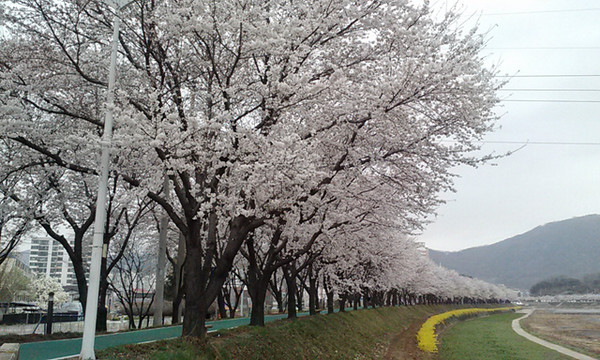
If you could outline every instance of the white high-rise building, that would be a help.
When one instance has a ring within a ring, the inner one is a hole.
[[[29,266],[32,272],[39,274],[44,274],[55,279],[63,286],[76,285],[76,280],[73,268],[67,253],[59,243],[50,238],[37,237],[31,239],[31,250],[29,256]]]

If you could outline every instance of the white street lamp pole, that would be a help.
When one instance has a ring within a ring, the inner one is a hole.
[[[102,149],[101,160],[101,166],[95,216],[94,231],[89,279],[88,293],[87,294],[83,336],[80,357],[83,360],[95,359],[94,347],[100,277],[101,265],[102,258],[106,256],[107,249],[104,249],[104,227],[106,219],[106,209],[107,187],[109,167],[110,149],[112,136],[113,120],[114,92],[116,73],[116,61],[120,21],[118,13],[122,7],[119,2],[115,9],[113,25],[113,34],[109,73],[109,78],[107,96],[107,107],[105,116],[103,136],[101,142]]]

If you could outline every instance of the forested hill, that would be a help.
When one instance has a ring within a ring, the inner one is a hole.
[[[491,245],[471,248],[455,252],[446,252],[429,250],[429,255],[433,261],[462,274],[474,277],[497,284],[504,284],[509,287],[527,290],[533,285],[538,282],[552,277],[561,276],[580,278],[587,274],[600,272],[600,215],[590,215],[551,223],[537,227],[530,231]]]

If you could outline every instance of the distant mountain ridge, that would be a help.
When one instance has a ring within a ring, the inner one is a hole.
[[[490,282],[498,284],[504,284],[509,287],[526,290],[538,282],[546,279],[563,275],[569,277],[580,278],[585,275],[600,272],[600,215],[590,215],[549,223],[535,228],[530,231],[490,245],[471,248],[455,252],[438,251],[429,249],[429,256],[433,261],[462,274],[472,276]]]

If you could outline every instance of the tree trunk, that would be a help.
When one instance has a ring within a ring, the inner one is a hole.
[[[127,312],[129,325],[129,329],[135,329],[137,328],[134,320],[134,313],[133,309],[132,304],[129,304],[129,309]]]
[[[326,295],[327,295],[327,308],[328,314],[330,314],[334,313],[334,295],[333,291],[329,291]]]
[[[230,310],[229,308],[230,314],[230,318],[235,318],[235,314],[241,302],[240,302],[244,288],[244,284],[243,286],[242,284],[241,289],[239,293],[236,288],[232,287],[233,292],[235,296],[235,301],[234,306],[230,306]]]
[[[178,249],[176,261],[173,268],[175,280],[175,288],[176,290],[175,297],[172,304],[173,305],[172,314],[172,324],[178,324],[180,321],[180,314],[181,316],[180,308],[183,297],[184,290],[183,281],[183,266],[185,261],[186,253],[186,246],[185,237],[180,231],[179,236]]]
[[[183,289],[179,289],[181,290],[178,290],[172,304],[173,305],[172,312],[172,324],[179,324],[180,322],[180,309],[183,296]]]
[[[283,314],[285,312],[284,305],[285,305],[282,293],[280,290],[279,292],[275,294],[275,298],[277,303],[278,311],[279,314]]]
[[[327,292],[327,308],[328,314],[330,314],[334,313],[334,294],[333,290],[331,290]]]
[[[79,296],[79,301],[82,305],[84,312],[86,308],[87,292],[87,282],[83,265],[80,259],[75,260],[75,262],[73,258],[71,260],[75,274],[76,278]]]
[[[107,332],[107,316],[106,299],[108,287],[108,283],[106,271],[106,258],[103,256],[101,264],[101,277],[99,287],[99,291],[98,306],[96,324],[96,332]]]
[[[279,314],[284,313],[284,303],[281,288],[277,288],[277,283],[276,279],[271,279],[270,281],[270,285],[271,293],[275,299],[277,304]],[[273,275],[274,276],[276,272],[274,272]]]
[[[313,269],[311,264],[309,270],[309,311],[310,315],[314,315],[317,314],[316,308],[317,308],[318,295],[317,280],[317,276],[313,273]]]
[[[183,324],[183,336],[202,337],[206,336],[206,330],[205,325],[208,306],[205,295],[205,282],[202,278],[202,270],[201,266],[202,252],[198,246],[190,246],[189,238],[187,242],[187,251],[188,255],[185,263],[186,277],[185,285],[186,287],[186,302],[184,319]]]
[[[234,317],[235,319],[235,314],[237,309],[237,305],[236,307],[231,307],[230,305],[229,312],[229,318],[233,319]]]
[[[354,310],[358,310],[360,298],[360,294],[359,293],[355,293],[354,296],[353,304],[353,308]]]
[[[155,292],[155,302],[153,318],[153,326],[163,325],[164,292],[164,288],[166,273],[166,248],[169,219],[169,215],[163,210],[164,213],[160,219],[159,230],[158,248],[156,269]],[[170,182],[168,177],[165,173],[163,187],[164,199],[168,202],[170,198]]]
[[[248,291],[248,293],[252,301],[252,308],[250,318],[250,325],[255,326],[264,326],[264,311],[266,295],[271,277],[274,274],[266,269],[261,270],[258,264],[256,252],[254,246],[254,240],[253,235],[250,235],[246,241],[248,252],[248,267],[246,275]]]
[[[287,295],[288,319],[297,319],[296,304],[296,277],[293,270],[288,269],[284,268],[284,274],[286,282],[287,288]]]
[[[267,281],[263,278],[252,283],[248,282],[248,293],[252,301],[252,308],[250,318],[250,325],[255,326],[264,326],[264,314],[265,314],[264,310],[265,304],[266,294],[268,287]]]
[[[295,296],[297,311],[301,312],[303,309],[303,302],[304,298],[303,297],[304,289],[303,285],[299,285],[301,286],[296,286],[296,296]],[[299,279],[296,279],[295,283],[297,284],[297,280]]]
[[[341,312],[345,312],[346,304],[346,300],[347,296],[346,293],[344,293],[340,295],[339,306],[339,311]]]
[[[223,291],[221,291],[218,296],[217,299],[218,309],[220,318],[223,319],[227,318],[227,312],[225,308],[225,303],[223,295]]]
[[[248,218],[239,215],[230,221],[230,236],[217,259],[216,236],[216,215],[212,214],[210,218],[207,236],[208,242],[207,248],[204,252],[198,240],[200,236],[200,222],[189,218],[187,219],[188,229],[186,236],[186,246],[187,254],[185,266],[186,274],[185,289],[186,297],[185,315],[183,325],[183,336],[205,337],[206,333],[205,323],[209,305],[216,299],[224,284],[233,266],[233,262],[249,232],[262,225],[262,221],[251,222]],[[216,259],[216,267],[212,266]]]

